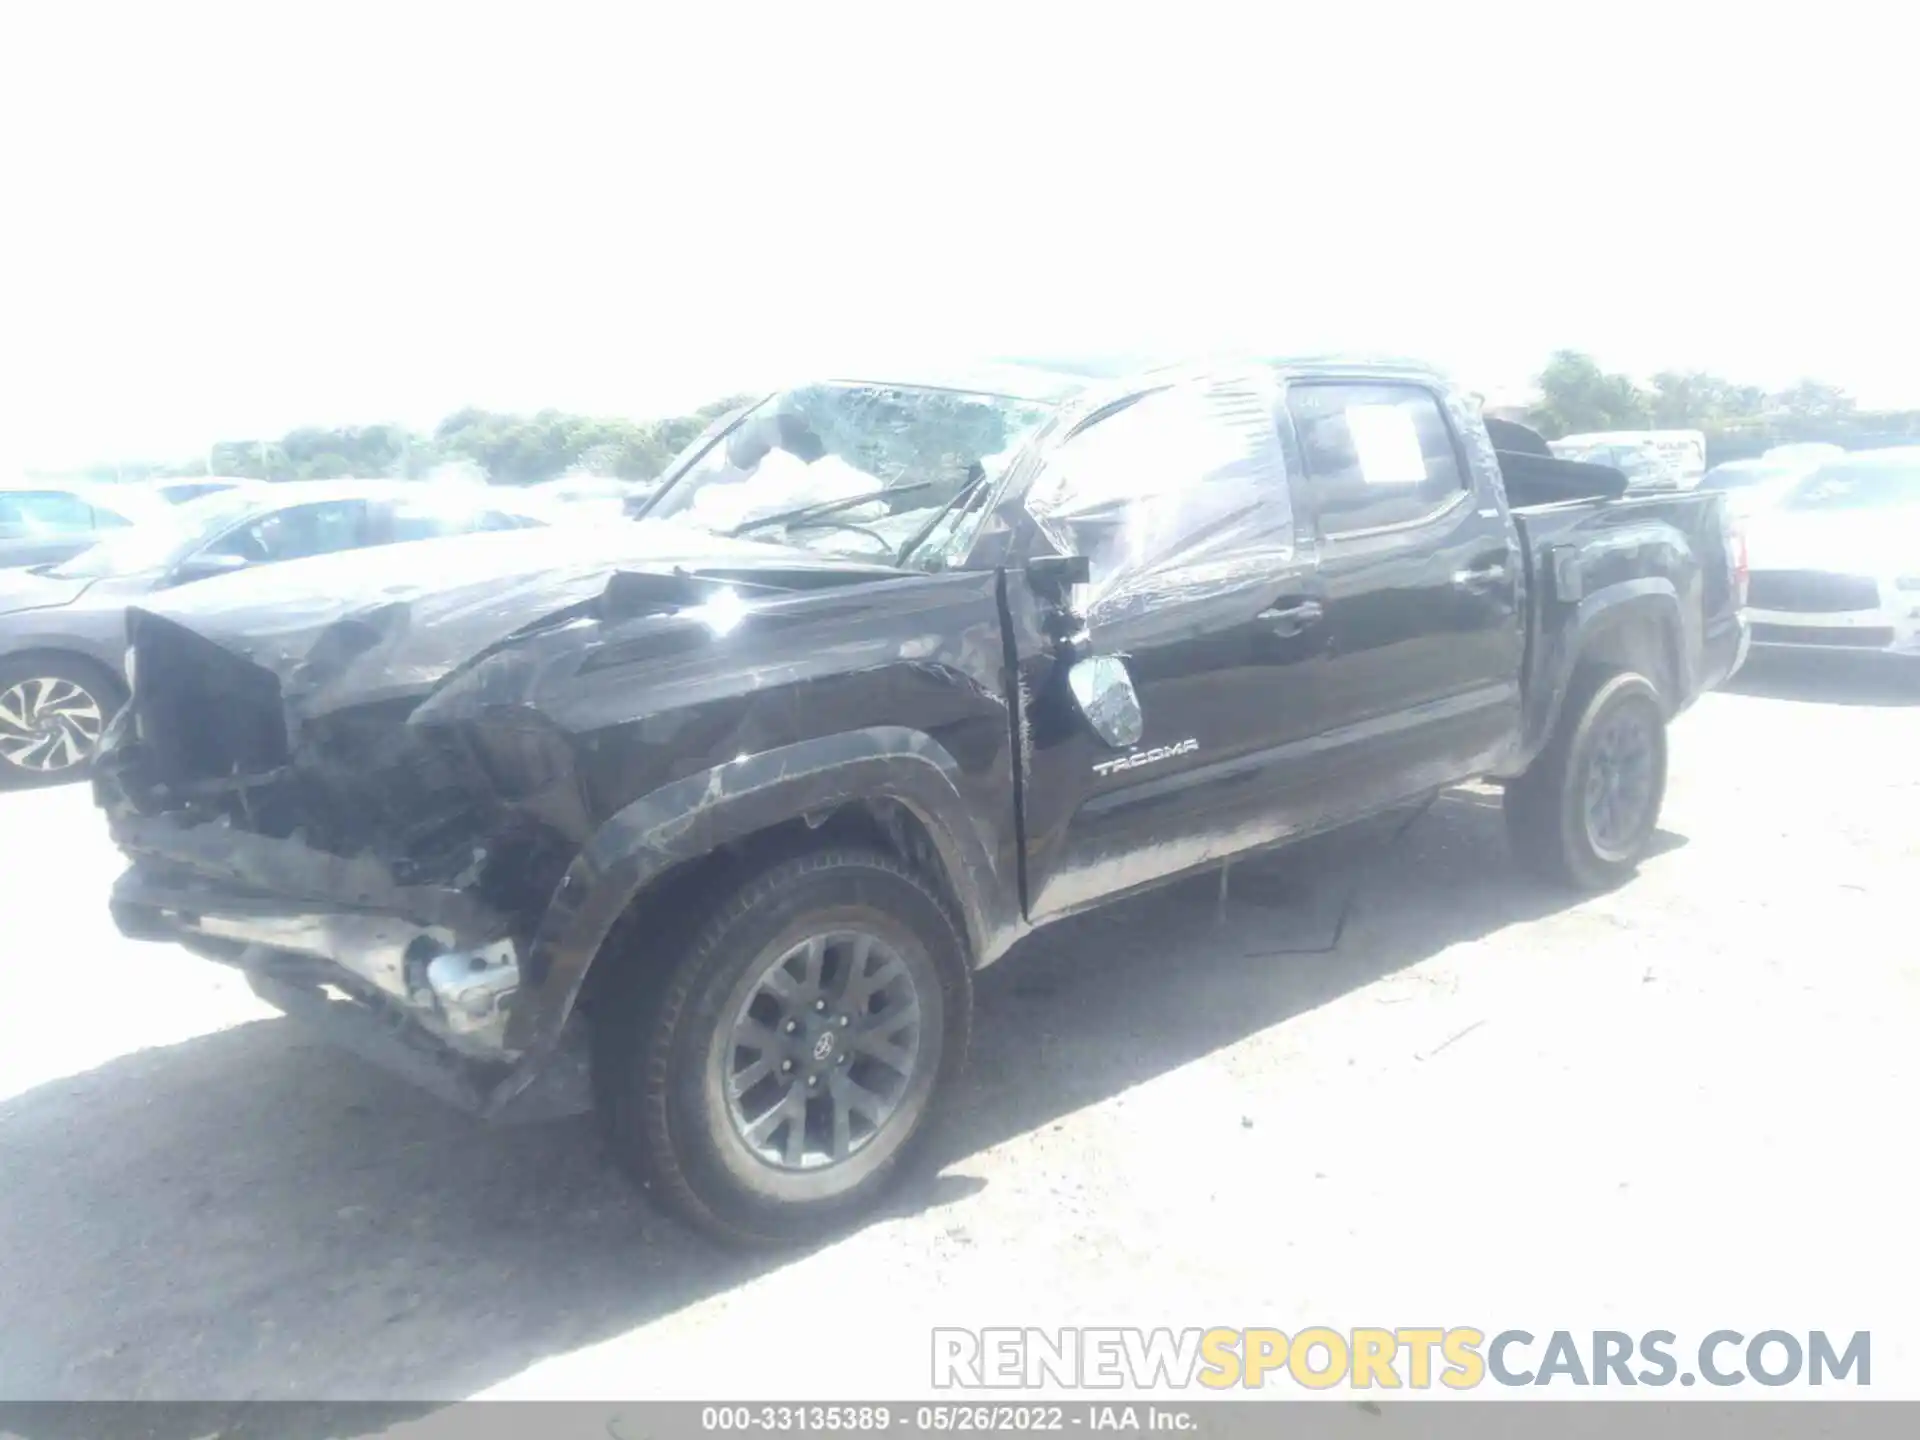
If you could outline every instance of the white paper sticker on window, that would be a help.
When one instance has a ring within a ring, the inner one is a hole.
[[[1418,485],[1428,478],[1417,429],[1411,415],[1403,407],[1392,405],[1355,405],[1344,410],[1349,432],[1365,481],[1370,485]]]

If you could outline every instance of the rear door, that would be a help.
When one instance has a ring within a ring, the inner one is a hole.
[[[1329,808],[1364,811],[1481,773],[1502,756],[1519,733],[1524,636],[1520,612],[1523,561],[1518,532],[1501,501],[1491,453],[1473,456],[1463,417],[1452,415],[1441,391],[1417,380],[1367,377],[1297,380],[1287,388],[1285,411],[1297,446],[1301,501],[1318,553],[1318,579],[1325,610],[1324,659],[1317,673],[1325,713],[1334,727],[1322,740],[1325,762],[1310,780]]]

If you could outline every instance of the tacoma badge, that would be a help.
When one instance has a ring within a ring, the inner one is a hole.
[[[1199,748],[1197,738],[1189,738],[1175,744],[1134,752],[1122,757],[1095,763],[1092,768],[1097,775],[1104,776],[1166,760],[1175,757],[1196,752]]]

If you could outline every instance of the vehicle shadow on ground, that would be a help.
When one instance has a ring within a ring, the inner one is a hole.
[[[489,1129],[268,1019],[169,1047],[135,1053],[0,1104],[0,1273],[9,1296],[0,1393],[16,1398],[451,1399],[471,1394],[550,1356],[631,1330],[787,1263],[717,1251],[649,1210],[606,1164],[589,1121]],[[936,1149],[941,1170],[1467,941],[1565,907],[1569,895],[1517,876],[1506,851],[1496,802],[1454,793],[1423,813],[1394,817],[1232,868],[1224,892],[1218,871],[1040,933],[980,978],[974,1064]],[[942,1206],[979,1183],[936,1173],[908,1184],[896,1209]]]
[[[1755,651],[1724,688],[1735,694],[1808,703],[1866,706],[1920,707],[1920,660],[1907,661],[1897,657],[1790,651]]]

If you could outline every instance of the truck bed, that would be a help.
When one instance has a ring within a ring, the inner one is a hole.
[[[1724,518],[1722,497],[1714,492],[1552,495],[1522,481],[1530,503],[1516,503],[1511,510],[1521,538],[1526,572],[1526,653],[1522,681],[1526,696],[1523,747],[1524,763],[1531,763],[1551,734],[1571,668],[1570,651],[1576,637],[1590,637],[1602,624],[1601,609],[1628,608],[1664,617],[1652,632],[1666,638],[1650,653],[1642,626],[1621,642],[1638,648],[1611,658],[1634,665],[1655,680],[1673,714],[1685,709],[1701,692],[1722,682],[1744,659],[1735,558]],[[1553,461],[1556,469],[1605,470],[1600,467]],[[1581,476],[1562,476],[1562,489],[1578,489]]]

